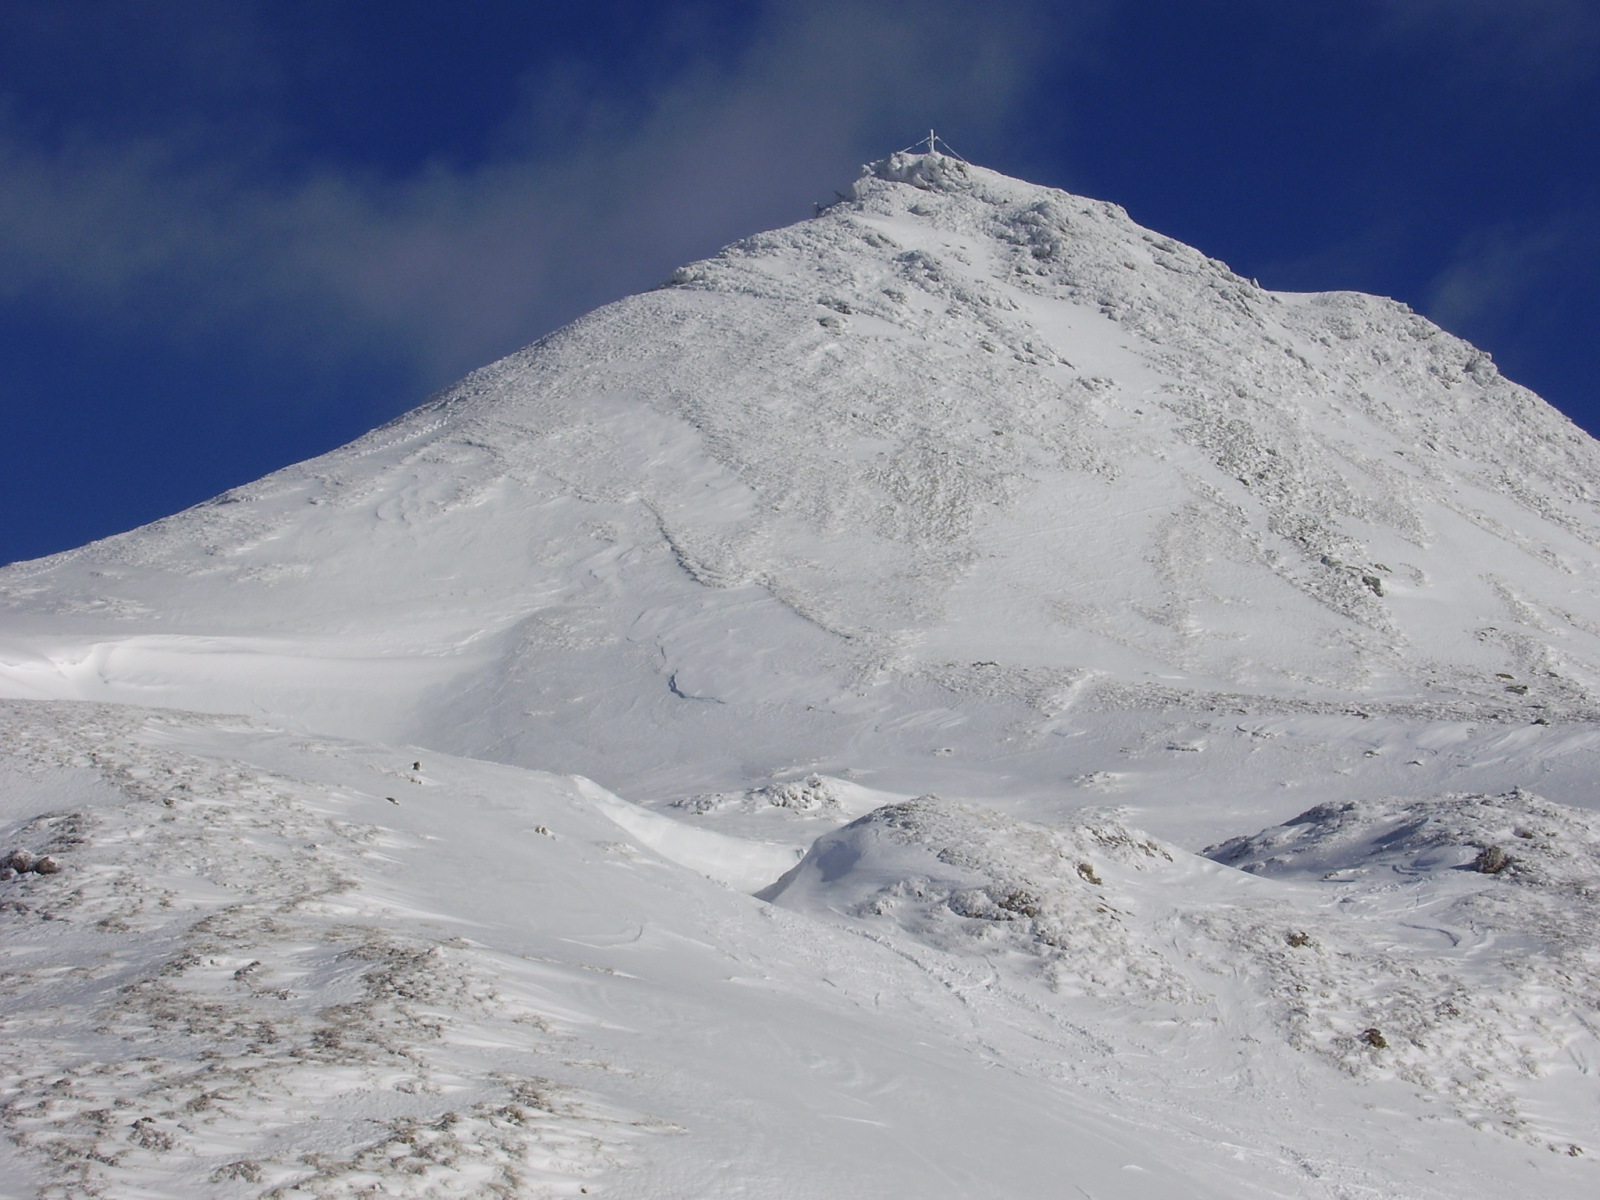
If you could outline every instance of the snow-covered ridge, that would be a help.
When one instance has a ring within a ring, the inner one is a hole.
[[[787,907],[859,918],[889,918],[918,937],[944,948],[975,952],[1004,948],[1029,954],[1053,991],[1137,1003],[1155,998],[1179,1004],[1191,999],[1190,991],[1127,919],[1128,894],[1116,885],[1116,873],[1153,870],[1175,861],[1175,851],[1109,818],[1076,813],[1069,825],[1047,828],[928,796],[882,807],[817,841],[804,859],[760,896]]]
[[[776,904],[848,924],[876,938],[901,938],[987,963],[1010,988],[1041,988],[1058,1019],[1104,1024],[1109,1009],[1149,1025],[1214,1025],[1231,1037],[1267,1039],[1366,1080],[1400,1080],[1472,1124],[1574,1157],[1588,1151],[1597,1092],[1590,1067],[1600,1046],[1594,1003],[1600,986],[1600,817],[1519,792],[1500,796],[1456,796],[1320,806],[1279,827],[1206,851],[1211,859],[1283,882],[1252,889],[1190,854],[1130,829],[1112,814],[1084,810],[1049,828],[929,797],[883,807],[818,840],[804,860],[761,895]]]
[[[1330,1055],[1355,1074],[1389,1073],[1448,1099],[1478,1125],[1526,1135],[1544,1118],[1563,1133],[1549,1143],[1577,1155],[1596,1100],[1588,1084],[1600,1025],[1594,1009],[1600,981],[1600,817],[1518,790],[1500,795],[1449,795],[1425,801],[1391,798],[1318,806],[1275,828],[1206,850],[1217,861],[1278,880],[1309,882],[1324,896],[1320,908],[1350,915],[1354,921],[1321,923],[1327,934],[1297,930],[1290,940],[1306,953],[1276,956],[1277,986],[1294,994],[1292,1034],[1297,1043]]]

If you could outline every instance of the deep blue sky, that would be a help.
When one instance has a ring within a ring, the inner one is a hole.
[[[868,161],[911,142],[932,124],[967,158],[1012,174],[1121,203],[1141,222],[1192,244],[1273,288],[1355,288],[1396,296],[1492,352],[1502,368],[1595,432],[1600,422],[1600,0],[1076,0],[1072,2],[833,0],[573,5],[476,0],[7,0],[0,8],[0,415],[5,433],[0,561],[37,556],[143,523],[354,437],[469,370],[742,235],[802,218]]]

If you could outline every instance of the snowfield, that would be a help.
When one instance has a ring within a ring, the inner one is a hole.
[[[148,527],[0,574],[0,1191],[56,1198],[214,1196],[1022,1197],[1591,1197],[1600,1178],[1600,447],[1473,349],[1390,300],[1272,293],[1103,205],[936,156],[894,155],[814,220],[743,241],[486,369],[362,440]]]

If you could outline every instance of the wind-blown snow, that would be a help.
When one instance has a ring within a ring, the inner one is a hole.
[[[0,572],[0,853],[26,852],[1,886],[5,1172],[50,1196],[221,1195],[1044,1196],[1588,1196],[1600,1131],[1596,1084],[1600,731],[1600,447],[1476,351],[1395,302],[1351,294],[1274,294],[1104,205],[936,156],[899,155],[869,167],[848,197],[800,225],[747,239],[490,367],[355,443],[132,533]]]

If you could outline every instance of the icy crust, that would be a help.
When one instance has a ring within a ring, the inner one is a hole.
[[[866,181],[872,179],[906,184],[929,191],[958,192],[972,191],[978,178],[991,173],[978,171],[965,162],[946,155],[901,152],[862,167],[862,177],[852,187],[852,195],[857,201],[866,197],[871,190]]]
[[[1399,797],[1321,804],[1274,828],[1207,848],[1203,853],[1214,860],[1250,873],[1279,877],[1316,877],[1343,882],[1389,876],[1420,877],[1440,871],[1477,871],[1521,884],[1568,893],[1577,900],[1600,897],[1600,816],[1516,789],[1500,795],[1459,794],[1424,802]]]
[[[0,762],[11,813],[29,786],[83,798],[82,806],[36,815],[0,830],[4,844],[54,856],[61,870],[0,881],[0,1127],[38,1171],[40,1197],[252,1196],[297,1197],[577,1194],[581,1184],[616,1166],[641,1120],[528,1070],[541,1060],[558,1067],[571,1042],[516,984],[528,966],[452,934],[399,925],[362,887],[387,838],[379,826],[341,818],[309,782],[162,748],[162,728],[241,728],[240,723],[188,717],[166,722],[115,706],[0,706]]]
[[[884,807],[818,840],[803,861],[762,895],[777,904],[984,961],[1015,986],[1043,983],[1064,1021],[1105,1021],[1108,1006],[1155,1023],[1216,1024],[1225,1036],[1273,1040],[1366,1081],[1398,1080],[1471,1123],[1565,1154],[1593,1152],[1600,1143],[1600,1094],[1589,1068],[1600,1056],[1600,818],[1520,792],[1498,797],[1461,796],[1322,806],[1282,826],[1209,849],[1209,858],[1273,882],[1243,890],[1195,856],[1151,839],[1104,813],[1084,814],[1051,829],[929,797]]]
[[[773,810],[796,815],[831,817],[839,813],[842,807],[839,791],[833,782],[813,773],[801,779],[770,783],[738,793],[709,793],[680,798],[671,802],[671,807],[697,815],[729,810],[746,813],[766,813]]]

